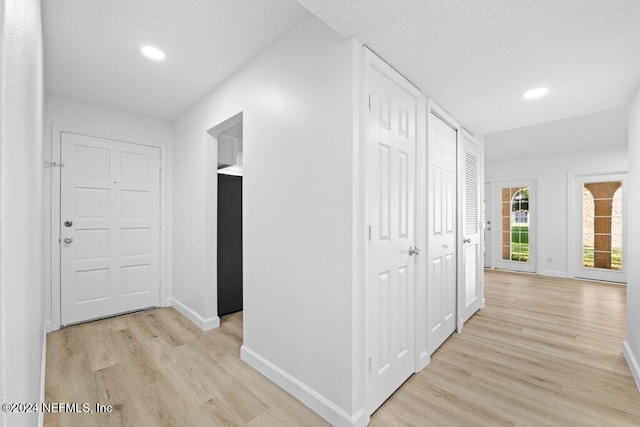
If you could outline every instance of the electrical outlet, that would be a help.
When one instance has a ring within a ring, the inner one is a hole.
[[[547,263],[552,263],[552,257],[547,257]]]

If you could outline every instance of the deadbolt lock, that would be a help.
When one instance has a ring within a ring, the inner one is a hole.
[[[68,220],[64,222],[64,226],[67,227],[71,227],[73,224],[73,222]]]

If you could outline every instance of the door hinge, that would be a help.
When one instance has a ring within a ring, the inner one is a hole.
[[[368,225],[368,240],[371,241],[372,241],[372,225]]]
[[[368,366],[370,373],[372,370],[372,355],[369,355],[368,360]]]
[[[371,94],[369,94],[368,99],[368,107],[370,112],[372,108],[372,106],[371,99],[371,97],[372,99]]]

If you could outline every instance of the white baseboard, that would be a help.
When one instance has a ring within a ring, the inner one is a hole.
[[[364,407],[357,411],[354,415],[350,415],[345,411],[308,386],[273,364],[262,357],[244,345],[241,348],[241,359],[311,409],[327,421],[334,426],[365,426]]]
[[[563,278],[567,278],[569,277],[567,272],[566,271],[548,270],[544,269],[540,271],[539,275],[546,276]]]
[[[218,316],[213,317],[209,318],[204,318],[187,306],[174,298],[171,298],[171,304],[175,309],[186,317],[190,320],[201,329],[204,331],[207,331],[216,328],[220,326],[220,320]]]
[[[40,402],[45,402],[45,395],[46,363],[47,337],[48,330],[51,326],[51,322],[45,322],[43,333],[43,339],[41,363],[40,396]],[[43,426],[43,411],[39,411],[38,418],[38,426],[41,427]]]
[[[627,341],[625,340],[623,344],[623,354],[628,364],[637,387],[640,392],[640,366]]]

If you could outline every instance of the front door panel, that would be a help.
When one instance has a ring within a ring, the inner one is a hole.
[[[159,191],[159,150],[155,148],[72,133],[62,133],[61,159],[64,166],[61,171],[61,324],[66,325],[152,306],[159,305],[159,228],[160,224]]]

